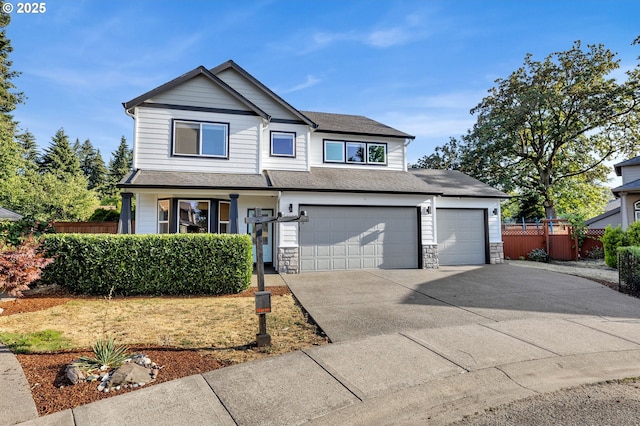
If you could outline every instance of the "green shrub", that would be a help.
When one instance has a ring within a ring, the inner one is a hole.
[[[618,259],[619,277],[620,291],[626,291],[635,294],[640,293],[640,247],[636,246],[629,246],[627,247],[620,247],[617,249]]]
[[[604,235],[601,239],[604,249],[605,263],[610,267],[617,268],[617,261],[618,257],[617,252],[618,247],[627,245],[625,235],[620,226],[614,228],[609,225],[606,227]]]
[[[625,245],[630,246],[640,246],[640,222],[635,222],[630,224],[624,232],[625,236]]]
[[[249,287],[252,270],[252,249],[250,237],[246,235],[212,234],[132,235],[94,234],[53,234],[43,237],[43,247],[48,256],[55,256],[55,261],[43,271],[41,282],[47,284],[59,284],[78,294],[107,295],[111,292],[116,295],[184,295],[237,293]]]
[[[541,262],[548,262],[549,257],[545,250],[541,248],[537,249],[534,249],[530,252],[529,252],[527,256],[528,260],[532,261]]]
[[[52,226],[45,222],[41,222],[29,217],[26,217],[17,221],[0,221],[0,241],[3,241],[8,244],[15,246],[19,245],[20,243],[30,235],[37,237],[45,233],[53,233],[54,231]]]
[[[101,222],[118,221],[120,216],[120,210],[111,209],[97,208],[93,213],[88,220],[90,222]]]

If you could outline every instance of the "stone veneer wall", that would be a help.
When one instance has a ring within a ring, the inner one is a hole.
[[[430,245],[422,245],[422,257],[423,261],[422,266],[423,269],[439,269],[438,248],[437,244],[432,244]]]
[[[278,247],[277,260],[278,272],[284,274],[296,274],[300,273],[299,264],[299,251],[298,247]]]
[[[489,247],[490,251],[490,264],[500,264],[504,263],[503,242],[493,242],[495,243],[490,243]]]

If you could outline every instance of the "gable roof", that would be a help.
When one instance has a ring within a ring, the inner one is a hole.
[[[462,197],[494,198],[507,199],[512,197],[497,189],[461,172],[452,170],[426,169],[408,169],[412,174],[427,183],[434,192],[441,192],[443,196]]]
[[[241,75],[268,96],[306,124],[314,128],[317,126],[311,119],[288,103],[262,83],[254,77],[232,60],[229,60],[211,69],[210,72],[215,75],[223,72],[229,69],[232,69]]]
[[[248,109],[264,119],[269,120],[271,117],[264,111],[257,106],[222,80],[213,74],[203,66],[200,66],[170,81],[147,92],[135,98],[128,102],[124,102],[123,105],[126,111],[130,111],[133,108],[144,103],[147,100],[178,86],[187,81],[198,76],[203,76],[208,79],[232,97],[247,107]]]
[[[621,176],[622,172],[622,167],[640,165],[640,156],[635,157],[616,164],[614,166],[615,171],[617,175],[617,176]]]
[[[338,114],[306,111],[301,111],[317,124],[316,132],[321,132],[341,134],[354,134],[374,136],[384,136],[409,139],[415,139],[415,136],[413,136],[376,121],[363,116],[357,115]]]
[[[18,221],[19,220],[23,218],[23,216],[10,210],[0,207],[0,220]]]

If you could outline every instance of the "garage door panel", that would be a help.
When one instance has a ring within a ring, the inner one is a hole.
[[[466,209],[437,209],[437,216],[438,256],[440,265],[486,264],[486,227],[484,210]]]
[[[418,268],[418,245],[417,212],[416,208],[352,207],[330,206],[302,206],[301,209],[307,210],[311,222],[300,224],[300,263],[302,271],[321,270],[334,270],[376,268]],[[332,256],[329,264],[319,261],[318,254],[324,254],[328,248]],[[322,238],[330,234],[329,242]]]

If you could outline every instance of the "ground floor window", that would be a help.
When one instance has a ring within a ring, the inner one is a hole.
[[[225,201],[219,201],[218,222],[218,232],[222,234],[223,233],[230,233],[230,203]]]
[[[158,200],[158,227],[157,232],[161,234],[170,233],[170,223],[169,219],[170,209],[170,200],[165,199],[163,200]]]
[[[179,218],[178,229],[178,233],[205,233],[209,232],[209,222],[210,202],[207,200],[179,200],[178,205],[178,220]]]

